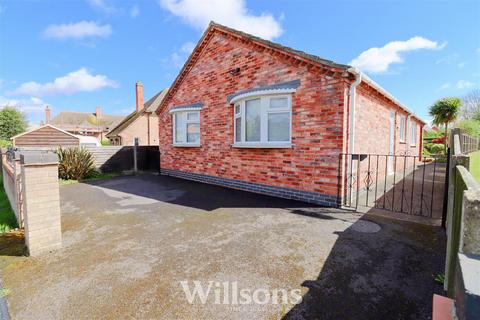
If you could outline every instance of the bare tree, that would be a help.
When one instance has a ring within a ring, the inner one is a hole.
[[[462,98],[462,104],[460,113],[460,117],[463,119],[472,119],[479,118],[480,116],[480,89],[475,89]]]

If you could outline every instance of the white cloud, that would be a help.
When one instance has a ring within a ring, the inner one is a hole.
[[[115,81],[108,79],[108,77],[104,75],[92,75],[85,67],[78,70],[71,72],[64,76],[53,79],[55,81],[42,84],[33,81],[24,83],[11,92],[8,92],[9,95],[22,95],[43,96],[59,94],[72,94],[78,92],[90,92],[109,87],[117,87],[118,85]]]
[[[256,16],[251,14],[247,9],[245,0],[205,0],[201,1],[195,0],[159,0],[160,6],[175,15],[182,18],[185,22],[194,27],[200,29],[204,29],[211,20],[227,26],[270,40],[280,36],[283,32],[282,28],[279,22],[272,14],[264,13]]]
[[[459,54],[458,53],[454,53],[445,56],[441,58],[436,60],[435,63],[438,64],[450,64],[455,63],[458,59],[459,58]]]
[[[40,121],[44,121],[44,110],[46,105],[51,105],[36,97],[32,97],[25,99],[11,99],[4,97],[0,96],[0,109],[6,106],[13,107],[22,112],[26,115],[28,120],[30,124],[34,123],[38,124]]]
[[[117,9],[113,6],[108,3],[108,1],[104,0],[87,0],[87,1],[91,7],[104,13],[109,14],[113,14],[117,12]]]
[[[451,87],[451,84],[449,83],[445,83],[441,85],[436,91],[442,91],[447,89]]]
[[[134,5],[131,9],[130,12],[130,16],[131,18],[135,18],[139,16],[140,12],[138,5]]]
[[[112,32],[111,26],[107,24],[108,25],[100,25],[92,21],[79,21],[81,22],[67,24],[51,25],[46,28],[44,32],[44,36],[48,38],[63,39],[73,38],[74,39],[80,39],[88,37],[105,37],[109,36]]]
[[[171,55],[167,58],[162,59],[162,62],[169,65],[172,65],[177,68],[181,68],[195,47],[195,43],[191,42],[186,42],[176,51],[170,54]]]
[[[442,49],[446,44],[440,45],[436,42],[417,36],[404,41],[392,41],[380,48],[374,47],[363,52],[356,58],[350,62],[351,65],[357,67],[366,72],[378,73],[387,72],[391,64],[398,63],[403,63],[404,61],[400,53],[422,49]]]
[[[459,89],[467,89],[473,87],[475,84],[469,81],[465,80],[460,80],[456,83],[456,87]]]
[[[466,64],[466,62],[461,62],[456,65],[460,68],[463,68]]]
[[[0,96],[0,108],[7,106],[14,107],[22,111],[27,113],[32,112],[43,112],[46,105],[44,101],[39,98],[35,97],[31,97],[27,99],[10,99]]]

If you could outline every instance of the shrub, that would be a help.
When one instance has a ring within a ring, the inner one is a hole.
[[[444,153],[444,151],[445,149],[443,144],[433,144],[430,148],[430,152],[433,154],[439,154]]]
[[[437,138],[444,136],[444,133],[439,131],[432,130],[424,133],[424,139],[428,139],[429,140]]]
[[[68,149],[59,148],[57,152],[59,159],[59,178],[67,180],[82,180],[89,177],[93,175],[95,171],[93,155],[87,150],[83,148],[66,148]]]
[[[103,146],[107,146],[111,145],[110,140],[104,139],[102,140],[101,141],[101,145]]]
[[[445,143],[446,137],[445,136],[441,136],[443,137],[439,137],[434,139],[433,138],[431,142],[434,144],[443,144]]]
[[[466,134],[476,137],[480,137],[480,121],[471,119],[469,120],[463,120],[456,124],[456,127],[459,128],[463,129]]]
[[[6,140],[0,139],[0,147],[4,148],[8,148],[8,147],[12,146],[12,144],[10,140]]]

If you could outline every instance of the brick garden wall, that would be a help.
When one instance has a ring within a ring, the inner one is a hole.
[[[338,194],[338,156],[343,146],[344,91],[346,87],[345,79],[328,76],[320,70],[307,65],[284,60],[265,51],[257,51],[248,43],[244,43],[223,34],[215,33],[203,51],[200,58],[185,78],[161,115],[159,121],[161,162],[161,169],[174,170],[234,180],[306,191],[335,196]],[[292,149],[245,149],[233,148],[233,108],[227,101],[227,96],[241,90],[264,85],[268,85],[298,79],[302,82],[292,99]],[[203,101],[204,105],[200,113],[201,139],[201,147],[195,148],[172,147],[172,116],[167,112],[171,107]],[[228,71],[237,67],[241,70],[239,75],[231,76]]]

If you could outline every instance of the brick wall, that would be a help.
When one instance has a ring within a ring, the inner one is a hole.
[[[194,65],[161,115],[159,123],[160,136],[161,168],[177,170],[248,182],[320,193],[326,195],[337,195],[338,156],[343,146],[344,91],[346,84],[342,78],[329,76],[306,64],[296,63],[255,49],[246,43],[230,38],[226,35],[216,33],[204,49],[198,62]],[[292,99],[292,149],[245,149],[233,148],[233,108],[227,101],[227,96],[241,90],[263,85],[267,85],[297,79],[302,82]],[[201,121],[201,148],[181,148],[172,146],[172,116],[167,112],[171,107],[203,101],[204,105],[200,113]],[[241,70],[239,75],[233,76],[228,72],[238,66]]]
[[[390,143],[390,111],[395,112],[394,150],[394,154],[401,155],[405,154],[419,156],[420,136],[422,123],[415,118],[411,118],[417,125],[417,130],[416,145],[412,147],[409,143],[410,134],[409,121],[407,121],[407,128],[406,143],[400,142],[400,120],[401,116],[408,116],[406,112],[385,98],[380,96],[370,89],[368,89],[366,84],[362,83],[357,90],[358,96],[357,100],[356,115],[355,153],[376,154],[388,154]]]
[[[158,122],[158,117],[154,114],[148,115],[144,113],[133,122],[118,135],[122,137],[122,146],[133,146],[133,141],[135,137],[139,137],[140,145],[145,145],[158,146],[158,139],[159,135],[158,130],[159,125]],[[150,139],[148,133],[148,128],[150,128]]]
[[[390,150],[390,112],[394,111],[394,155],[405,155],[416,156],[415,161],[413,157],[390,157],[393,170],[399,172],[403,171],[403,167],[410,168],[420,163],[421,138],[422,124],[418,119],[412,117],[408,118],[408,114],[398,106],[377,93],[363,82],[357,89],[356,125],[355,136],[355,153],[387,155]],[[377,157],[371,157],[371,165],[380,177],[384,177],[387,169],[387,158],[380,156],[378,159],[378,171],[376,170],[377,166]],[[415,122],[417,126],[416,135],[416,145],[410,145],[410,120]],[[402,115],[406,117],[406,131],[405,142],[400,141],[400,123]],[[363,163],[359,166],[365,171],[369,168],[367,163]]]

